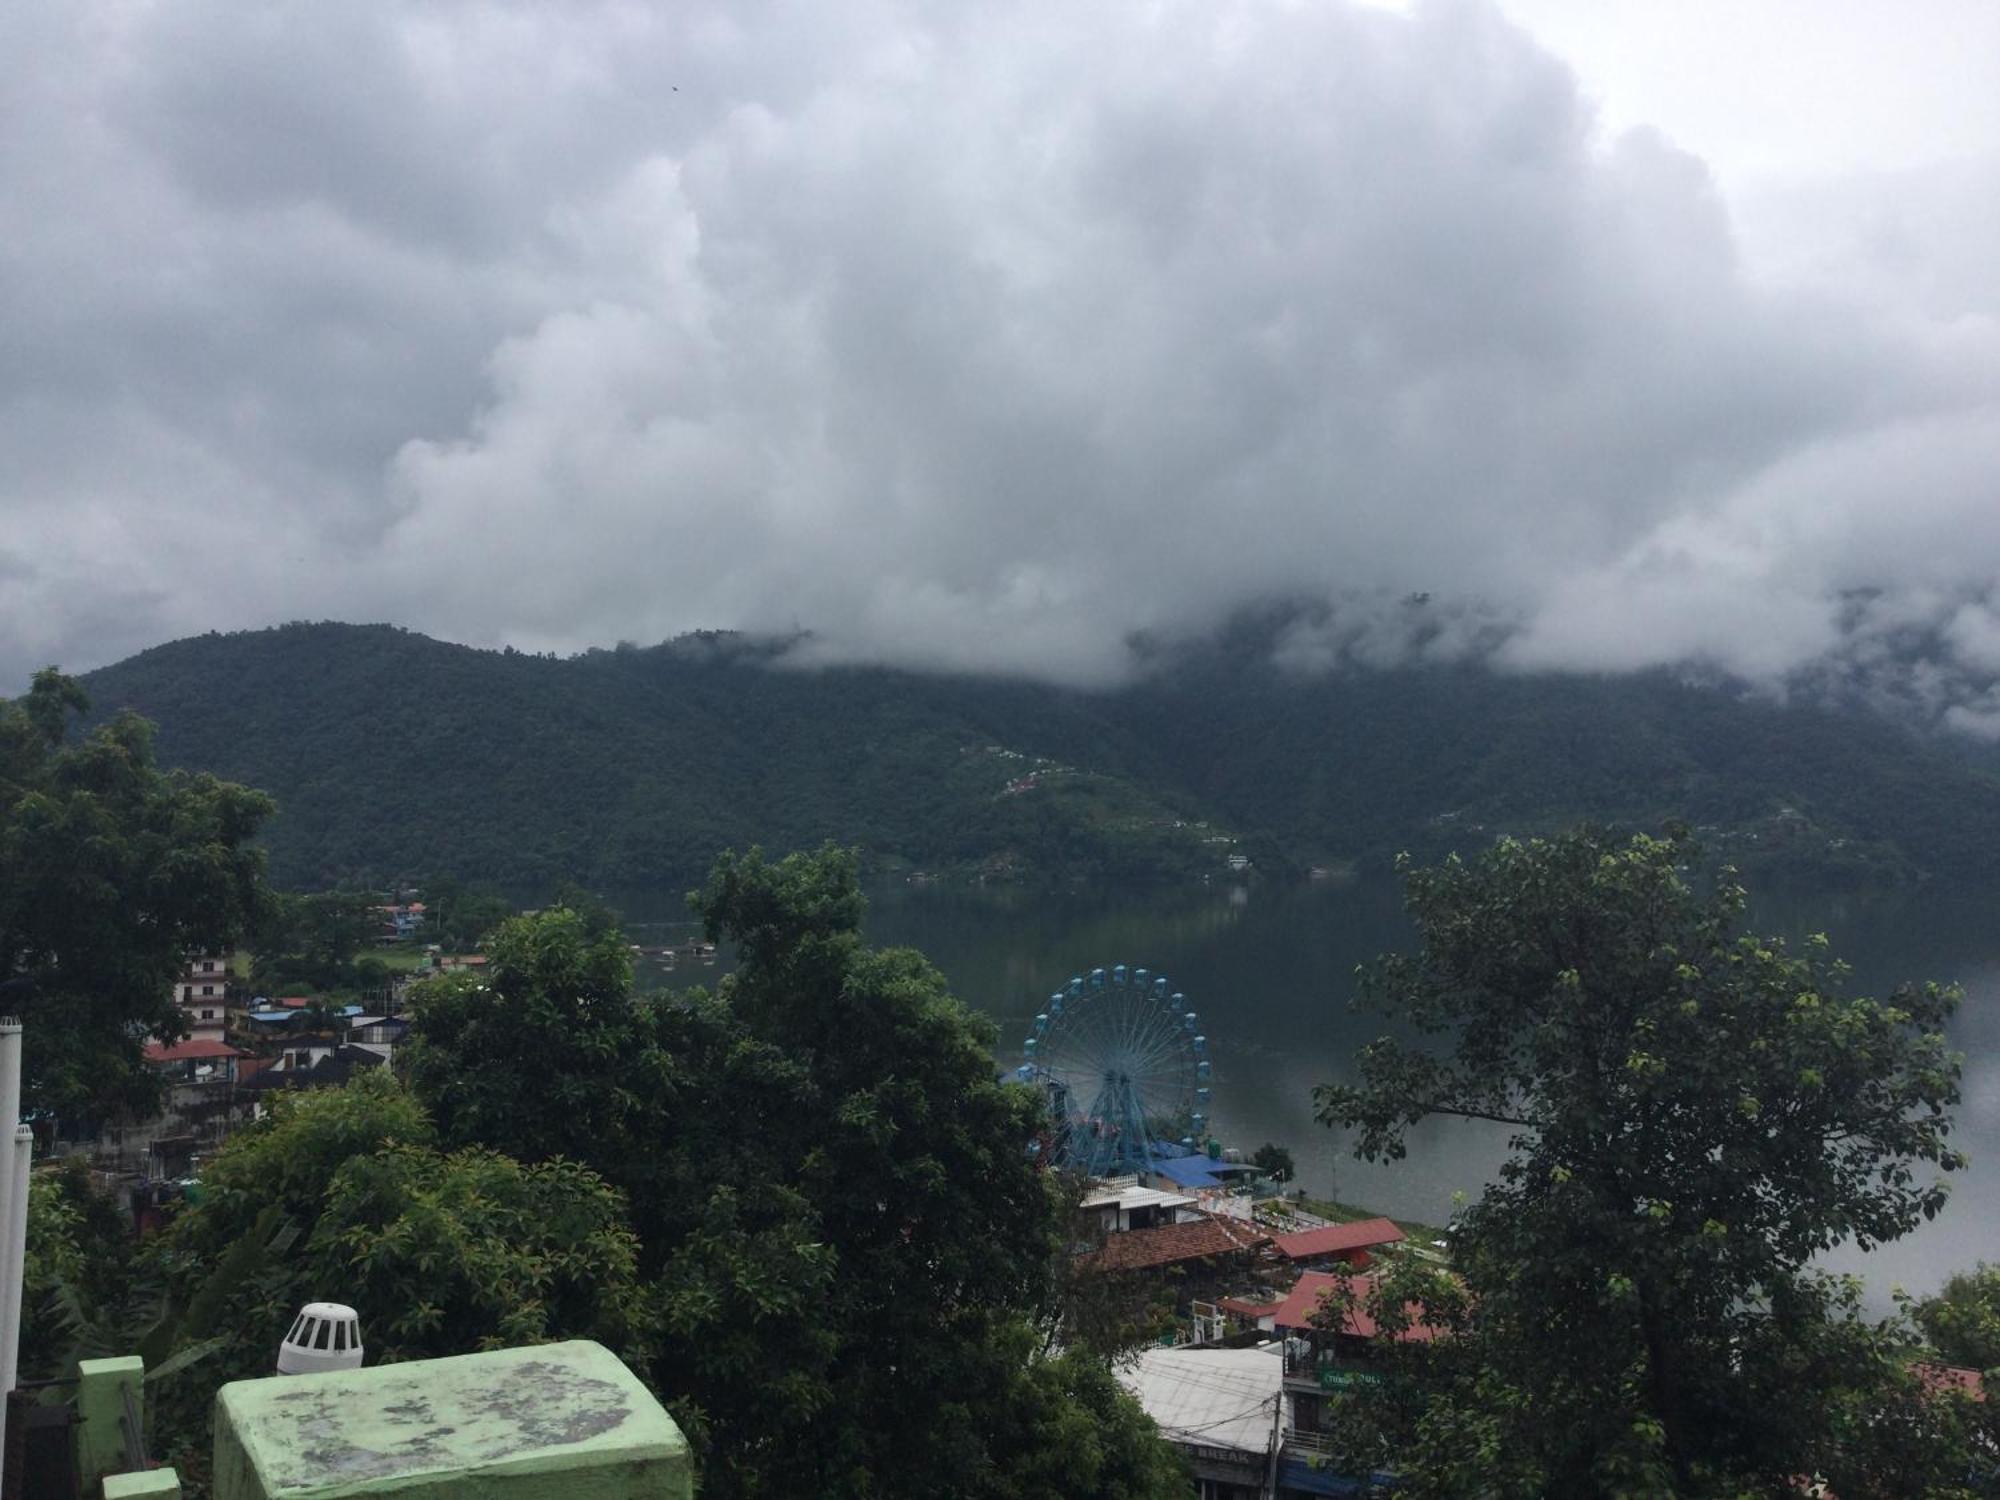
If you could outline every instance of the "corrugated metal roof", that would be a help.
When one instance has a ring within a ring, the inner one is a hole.
[[[1405,1239],[1404,1233],[1388,1218],[1375,1218],[1351,1223],[1336,1224],[1279,1236],[1274,1239],[1274,1247],[1291,1259],[1308,1259],[1323,1255],[1396,1243]]]
[[[1098,1208],[1114,1205],[1126,1210],[1145,1207],[1192,1206],[1198,1201],[1193,1196],[1133,1185],[1123,1185],[1116,1187],[1105,1187],[1084,1198],[1080,1206],[1085,1209]]]
[[[1266,1455],[1273,1435],[1275,1408],[1283,1389],[1281,1346],[1275,1343],[1264,1347],[1232,1349],[1150,1349],[1118,1371],[1118,1378],[1138,1400],[1169,1440]]]
[[[1254,1175],[1256,1169],[1246,1164],[1226,1162],[1199,1154],[1155,1160],[1148,1169],[1184,1187],[1205,1188],[1226,1186],[1230,1180],[1247,1175]]]

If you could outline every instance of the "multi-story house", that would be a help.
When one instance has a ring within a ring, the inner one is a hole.
[[[176,997],[192,1037],[222,1041],[226,1031],[229,986],[234,978],[231,965],[233,950],[226,948],[217,953],[204,952],[190,956],[182,976],[176,985]]]

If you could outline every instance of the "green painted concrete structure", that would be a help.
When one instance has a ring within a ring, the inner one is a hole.
[[[128,1466],[125,1430],[126,1394],[130,1394],[134,1411],[143,1411],[144,1361],[137,1355],[79,1361],[77,1395],[77,1472],[87,1493],[100,1477],[122,1471]]]
[[[108,1476],[103,1480],[102,1500],[181,1500],[181,1488],[175,1469],[163,1468]]]
[[[619,1358],[594,1341],[572,1341],[347,1371],[233,1382],[217,1392],[215,1412],[213,1500],[343,1500],[347,1497],[391,1496],[409,1500],[692,1500],[693,1468],[685,1440],[672,1419]]]

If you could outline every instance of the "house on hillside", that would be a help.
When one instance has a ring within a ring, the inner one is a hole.
[[[410,1023],[403,1018],[373,1014],[359,1014],[346,1019],[345,1041],[350,1045],[367,1048],[375,1052],[386,1062],[392,1058],[394,1049],[407,1035]]]
[[[344,1086],[357,1073],[386,1065],[380,1052],[361,1046],[313,1042],[294,1047],[287,1047],[242,1085],[243,1092],[260,1104],[277,1091]]]
[[[422,901],[404,903],[393,903],[375,907],[375,913],[380,923],[377,934],[377,941],[385,945],[413,941],[421,936],[426,916],[426,906]]]
[[[162,1112],[152,1119],[124,1125],[101,1135],[93,1155],[105,1170],[133,1172],[150,1179],[186,1176],[196,1153],[214,1149],[251,1110],[238,1085],[240,1064],[249,1054],[214,1037],[197,1037],[174,1043],[149,1042],[143,1050],[144,1063],[165,1082]]]
[[[195,1037],[221,1041],[226,1033],[229,990],[234,977],[231,968],[231,950],[225,948],[219,952],[203,952],[191,955],[175,987],[175,998],[188,1031]]]
[[[234,1084],[237,1076],[237,1060],[248,1055],[240,1049],[210,1038],[192,1038],[175,1043],[150,1042],[144,1047],[143,1056],[145,1064],[165,1080],[171,1093],[184,1089],[208,1087],[219,1084]]]

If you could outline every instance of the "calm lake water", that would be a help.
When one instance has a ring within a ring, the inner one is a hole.
[[[918,946],[940,967],[962,999],[991,1016],[1002,1031],[998,1061],[1013,1067],[1037,1010],[1071,975],[1124,962],[1167,975],[1200,1014],[1214,1066],[1213,1134],[1248,1152],[1267,1140],[1289,1145],[1307,1190],[1434,1223],[1449,1218],[1456,1194],[1476,1196],[1503,1156],[1505,1130],[1471,1122],[1431,1121],[1411,1132],[1407,1160],[1379,1167],[1355,1160],[1343,1138],[1313,1123],[1311,1093],[1315,1084],[1351,1078],[1355,1053],[1386,1028],[1380,1016],[1350,1010],[1354,967],[1411,939],[1396,884],[1387,877],[1344,884],[1229,884],[1181,889],[1088,889],[1058,892],[908,886],[872,892],[866,932],[875,943]],[[1892,1285],[1927,1292],[1953,1271],[2000,1254],[2000,922],[2000,894],[1946,897],[1922,892],[1839,894],[1788,891],[1760,895],[1752,916],[1757,928],[1793,938],[1824,930],[1854,970],[1851,992],[1883,994],[1905,978],[1959,983],[1967,997],[1951,1031],[1967,1062],[1957,1141],[1974,1158],[1971,1170],[1953,1175],[1953,1199],[1941,1217],[1904,1240],[1865,1256],[1847,1248],[1830,1263],[1868,1275],[1873,1300],[1885,1304]],[[617,895],[637,940],[654,943],[683,928],[651,925],[682,915],[678,902]],[[674,986],[712,982],[728,965],[687,965],[649,978]]]

